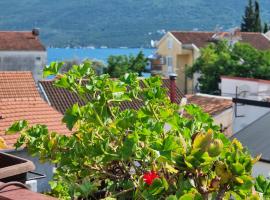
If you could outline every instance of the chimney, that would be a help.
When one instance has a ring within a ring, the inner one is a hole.
[[[37,28],[33,28],[32,30],[32,34],[35,36],[39,36],[40,32],[41,31]]]
[[[170,99],[172,103],[176,103],[176,80],[177,74],[174,73],[169,75],[170,81]]]

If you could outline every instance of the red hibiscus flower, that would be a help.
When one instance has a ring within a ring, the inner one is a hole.
[[[159,175],[154,171],[150,171],[152,172],[147,172],[143,175],[143,179],[146,184],[151,185],[156,178],[159,178]]]

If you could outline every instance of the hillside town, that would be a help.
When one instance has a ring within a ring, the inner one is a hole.
[[[218,29],[206,31],[167,30],[157,41],[151,41],[153,47],[151,55],[145,56],[142,51],[136,56],[110,56],[106,63],[91,59],[48,62],[47,48],[40,37],[41,29],[0,31],[0,200],[55,199],[164,199],[168,200],[203,199],[270,199],[270,31],[268,25],[258,21],[258,2],[254,1],[254,17],[247,14],[253,1],[249,0],[241,26],[225,30]],[[249,24],[251,17],[255,21]],[[143,75],[148,72],[149,78]]]

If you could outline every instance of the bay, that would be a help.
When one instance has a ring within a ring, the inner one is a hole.
[[[106,63],[107,59],[110,55],[137,55],[142,50],[146,57],[147,56],[154,53],[155,49],[151,49],[133,48],[99,48],[95,49],[89,48],[47,48],[48,57],[47,62],[48,60],[48,64],[53,61],[59,61],[76,60],[81,61],[88,58],[93,59],[100,60]]]

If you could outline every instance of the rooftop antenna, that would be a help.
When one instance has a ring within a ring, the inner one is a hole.
[[[219,39],[219,35],[222,29],[222,27],[217,24],[214,30],[214,35],[212,37],[214,40]]]
[[[217,24],[214,30],[215,33],[220,33],[222,31],[223,27],[218,24]]]
[[[229,41],[230,45],[234,45],[234,43],[240,40],[241,40],[241,36],[240,29],[237,27],[233,27],[235,28],[232,28],[228,30],[229,34]]]
[[[237,93],[238,97],[242,97],[245,98],[249,95],[250,91],[250,87],[249,86],[244,84],[245,85],[242,85],[238,86],[237,90],[238,94]]]

